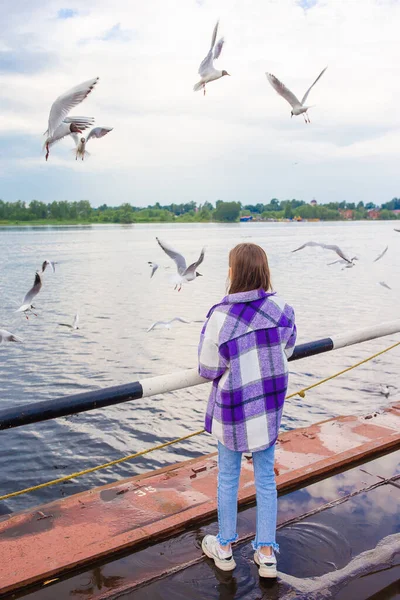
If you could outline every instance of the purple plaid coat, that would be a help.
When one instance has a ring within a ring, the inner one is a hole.
[[[288,367],[287,358],[292,354],[296,339],[296,329],[293,309],[273,293],[267,293],[261,289],[228,295],[218,304],[211,308],[201,334],[199,349],[199,375],[213,382],[205,420],[205,429],[231,450],[245,452],[263,450],[273,445],[277,440],[288,382]]]

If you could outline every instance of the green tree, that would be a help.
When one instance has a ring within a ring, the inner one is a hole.
[[[236,202],[229,202],[217,201],[217,207],[214,213],[214,220],[218,221],[227,222],[234,222],[238,220],[240,213],[241,207],[240,203]]]

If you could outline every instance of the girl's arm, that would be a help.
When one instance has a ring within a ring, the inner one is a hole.
[[[290,322],[290,326],[284,328],[283,333],[282,340],[284,344],[284,351],[287,358],[289,358],[293,353],[297,336],[297,330],[295,322],[295,316],[293,308],[286,305],[285,313],[288,318]],[[286,309],[290,309],[287,312]]]
[[[212,380],[216,379],[222,376],[228,367],[228,361],[220,354],[218,343],[218,336],[221,323],[220,323],[222,315],[215,310],[206,322],[201,333],[198,353],[199,359],[199,375],[207,379]]]
[[[293,325],[292,329],[290,329],[289,328],[290,334],[286,343],[284,350],[285,353],[287,358],[291,358],[290,357],[293,353],[297,336],[297,331],[295,323],[293,323]]]

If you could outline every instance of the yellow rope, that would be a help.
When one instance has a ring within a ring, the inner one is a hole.
[[[158,450],[200,434],[204,432],[204,430],[200,430],[182,437],[150,448],[109,462],[101,465],[83,470],[60,478],[14,492],[0,496],[0,500],[4,500],[13,497],[26,493],[38,490],[48,486],[60,483],[102,469],[113,466],[119,463],[144,455],[153,451]]]
[[[296,396],[305,397],[305,392],[318,386],[337,377],[358,367],[391,350],[400,345],[400,342],[398,342],[385,349],[380,351],[369,357],[343,370],[306,387],[285,397],[288,399]]]
[[[120,458],[95,467],[90,468],[53,480],[0,496],[0,501],[4,500],[60,483],[106,468],[110,467],[115,465],[166,447],[180,442],[201,434],[206,431],[203,429],[197,431],[165,443]],[[391,346],[343,370],[287,396],[286,399],[298,396],[305,397],[305,392],[339,376],[391,350],[400,345],[400,341]]]

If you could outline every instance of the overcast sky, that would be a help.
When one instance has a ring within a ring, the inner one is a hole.
[[[246,203],[268,202],[273,197],[326,201],[384,202],[400,194],[399,172],[400,136],[400,53],[399,38],[400,4],[399,0],[120,0],[42,1],[13,0],[2,14],[2,37],[0,43],[1,110],[0,115],[0,197],[4,200],[89,200],[93,205],[131,203],[135,205],[172,202],[230,200]],[[84,163],[74,161],[72,138],[53,147],[47,164],[41,146],[51,104],[58,95],[81,82],[97,76],[101,79],[93,92],[72,114],[94,116],[97,124],[115,128],[106,138],[89,142],[92,156]],[[207,52],[216,19],[226,42],[217,65],[232,75],[209,84],[206,97],[193,91],[198,67]],[[325,65],[328,69],[309,96],[311,124],[306,125],[302,117],[290,118],[290,107],[268,84],[264,71],[275,73],[300,98]]]

